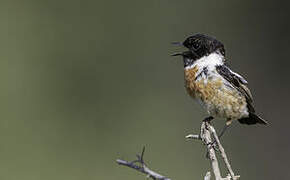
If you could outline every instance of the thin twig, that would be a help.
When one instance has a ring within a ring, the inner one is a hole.
[[[137,153],[137,160],[135,160],[131,162],[125,160],[117,159],[116,162],[120,165],[126,166],[136,170],[143,173],[147,175],[147,177],[152,178],[154,180],[170,180],[170,179],[151,170],[146,166],[143,158],[144,156],[145,148],[144,146],[141,155],[138,155]],[[135,164],[137,163],[141,164],[139,165]]]
[[[238,179],[239,175],[238,177],[235,176],[230,164],[224,149],[221,143],[220,142],[219,138],[215,130],[212,125],[208,124],[208,127],[213,135],[216,143],[217,143],[219,151],[221,152],[221,155],[225,163],[230,175],[233,180],[234,180]]]

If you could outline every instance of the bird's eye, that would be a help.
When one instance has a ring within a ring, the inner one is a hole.
[[[195,50],[199,49],[200,45],[201,44],[197,41],[195,41],[192,45]]]

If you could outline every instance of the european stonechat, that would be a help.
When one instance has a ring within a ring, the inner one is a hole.
[[[267,124],[267,122],[256,114],[253,105],[253,99],[250,91],[247,85],[247,81],[240,75],[232,71],[226,64],[226,58],[224,45],[221,42],[214,38],[203,34],[197,34],[187,38],[183,43],[173,43],[175,44],[183,46],[188,49],[187,51],[173,54],[173,56],[183,56],[185,86],[188,94],[195,99],[206,109],[210,116],[205,119],[210,120],[217,117],[226,119],[226,127],[230,125],[233,120],[237,120],[241,123],[250,125],[255,124]]]

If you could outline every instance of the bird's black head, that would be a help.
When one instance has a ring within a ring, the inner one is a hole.
[[[187,48],[194,54],[200,58],[204,56],[206,56],[212,53],[217,51],[223,55],[224,56],[225,56],[225,52],[224,45],[219,41],[212,37],[210,37],[206,35],[201,34],[197,34],[187,38],[183,43],[183,45]]]
[[[186,61],[191,61],[187,63],[192,63],[196,60],[209,55],[214,52],[221,54],[223,56],[225,56],[225,52],[224,45],[219,41],[212,37],[206,35],[200,34],[196,34],[194,35],[189,37],[182,43],[174,43],[177,44],[182,45],[190,50],[185,52],[173,54],[173,56],[177,56],[180,55],[184,57],[185,65],[186,66]]]

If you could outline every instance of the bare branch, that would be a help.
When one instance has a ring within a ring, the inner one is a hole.
[[[214,173],[215,177],[216,180],[236,180],[241,176],[235,176],[227,157],[224,149],[221,144],[217,134],[214,128],[209,122],[205,121],[203,121],[201,126],[200,135],[193,135],[191,134],[186,136],[187,139],[199,139],[203,141],[207,148],[207,156],[210,160],[213,173]],[[218,161],[215,153],[215,149],[221,152],[221,155],[226,165],[229,172],[229,174],[226,178],[222,178],[218,163]],[[213,142],[212,139],[211,135],[212,133],[215,140]],[[209,179],[211,178],[206,176],[209,174],[207,174],[204,179],[208,178]],[[216,144],[217,142],[217,146],[216,148]]]
[[[235,180],[239,179],[240,176],[236,176],[233,171],[230,164],[224,149],[222,146],[218,136],[214,128],[210,123],[209,121],[203,121],[201,125],[200,131],[199,135],[194,134],[190,134],[185,137],[188,139],[195,139],[200,140],[206,145],[207,153],[207,157],[210,161],[212,169],[214,175],[216,180]],[[117,163],[120,165],[126,166],[136,170],[147,175],[147,177],[151,178],[154,180],[170,180],[170,179],[151,170],[147,167],[144,161],[143,156],[144,158],[145,146],[142,151],[141,155],[137,154],[137,160],[131,161],[131,162],[124,160],[117,159]],[[216,151],[220,152],[224,162],[225,162],[227,169],[229,173],[225,178],[222,178],[221,173],[216,155]],[[211,178],[211,173],[207,172],[204,178],[204,180],[210,180]],[[213,138],[214,140],[211,139]]]
[[[215,179],[217,180],[221,179],[221,175],[219,167],[218,162],[212,142],[210,132],[207,128],[206,124],[207,123],[203,122],[201,127],[202,131],[200,136],[204,139],[202,139],[205,143],[207,147],[208,156],[211,162],[212,169],[215,176]]]
[[[154,180],[170,180],[170,179],[151,170],[146,166],[143,158],[144,156],[145,148],[144,146],[141,155],[138,155],[137,153],[137,160],[131,162],[124,160],[117,159],[116,162],[120,165],[126,166],[136,170],[143,173],[147,175],[147,177],[152,178]],[[138,162],[141,165],[137,165]]]

